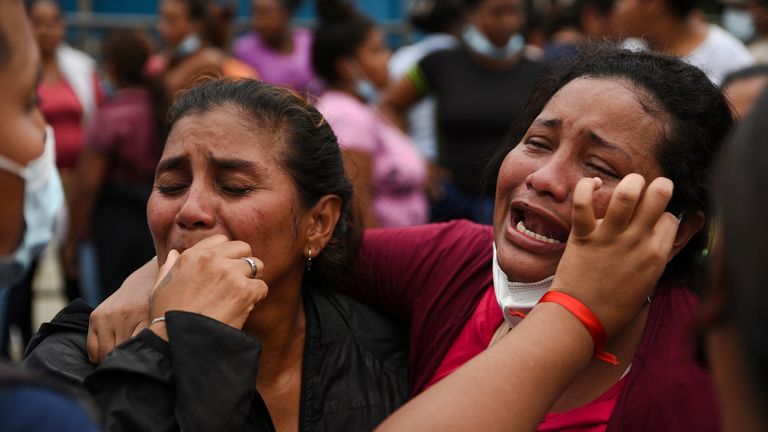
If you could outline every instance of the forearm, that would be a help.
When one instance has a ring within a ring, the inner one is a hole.
[[[515,329],[497,343],[458,370],[411,401],[389,418],[379,429],[383,431],[416,430],[440,430],[527,431],[534,430],[562,392],[589,362],[593,352],[592,339],[582,324],[568,311],[556,304],[540,304]]]

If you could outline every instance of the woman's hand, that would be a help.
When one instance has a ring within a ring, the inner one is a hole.
[[[645,179],[637,174],[629,174],[615,188],[604,219],[596,221],[593,209],[593,191],[601,185],[598,179],[582,179],[575,188],[573,202],[573,222],[568,244],[558,266],[552,290],[565,292],[578,299],[590,308],[601,321],[609,337],[618,333],[638,315],[647,297],[652,293],[670,257],[678,226],[678,218],[664,211],[672,196],[673,186],[671,180],[661,177],[656,179],[645,189]]]
[[[126,279],[118,290],[100,304],[90,315],[87,343],[89,360],[95,364],[99,363],[112,351],[114,347],[146,328],[149,322],[149,305],[148,300],[152,289],[158,281],[158,264],[156,256],[133,273]]]
[[[267,297],[268,287],[260,278],[263,266],[259,260],[252,258],[257,267],[253,278],[251,265],[242,257],[251,257],[251,246],[241,241],[231,241],[222,235],[217,235],[201,241],[179,255],[176,251],[171,251],[166,262],[161,269],[159,281],[151,293],[149,302],[150,318],[163,317],[167,311],[186,311],[201,314],[241,330],[254,306]],[[150,328],[162,337],[166,337],[163,326],[158,328]]]

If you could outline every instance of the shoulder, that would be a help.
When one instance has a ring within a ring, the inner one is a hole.
[[[307,294],[312,299],[322,331],[322,340],[327,343],[344,339],[351,337],[374,352],[389,352],[394,347],[406,348],[407,338],[404,327],[380,312],[337,291],[324,289],[310,289]]]
[[[84,52],[76,49],[64,44],[62,44],[57,50],[60,60],[76,62],[81,64],[90,66],[95,67],[96,63],[94,59],[90,56]]]
[[[244,50],[248,50],[252,49],[256,45],[257,45],[260,39],[259,39],[258,35],[252,32],[248,32],[234,39],[232,47],[235,53],[238,53]]]
[[[346,128],[350,127],[354,130],[358,130],[371,128],[375,123],[375,114],[371,108],[350,95],[336,91],[326,91],[319,99],[316,105],[317,108],[326,119],[337,135],[347,132]]]
[[[437,67],[438,65],[451,64],[464,61],[468,58],[463,47],[459,46],[455,47],[433,51],[425,56],[418,62],[421,67]]]
[[[486,248],[490,251],[490,245],[492,241],[492,228],[486,225],[482,225],[466,220],[455,220],[450,222],[429,224],[400,228],[369,229],[365,231],[363,245],[367,247],[377,244],[399,245],[403,243],[411,243],[450,248],[459,247],[474,251],[480,248]],[[430,253],[435,251],[429,249]]]

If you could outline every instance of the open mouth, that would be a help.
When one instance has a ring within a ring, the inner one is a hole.
[[[554,244],[560,244],[566,242],[570,232],[558,223],[545,216],[521,209],[512,209],[512,222],[517,231],[531,238],[545,243]]]

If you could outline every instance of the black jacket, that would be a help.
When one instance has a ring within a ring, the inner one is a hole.
[[[28,368],[47,372],[64,382],[83,387],[99,407],[107,430],[146,431],[218,431],[241,430],[270,431],[274,429],[268,410],[255,388],[261,346],[259,341],[249,334],[203,316],[184,312],[167,312],[166,317],[169,344],[148,330],[120,345],[97,367],[88,362],[86,346],[87,325],[91,307],[76,301],[58,314],[52,322],[43,325],[28,347],[25,364]],[[365,306],[341,294],[329,291],[308,289],[304,294],[307,329],[304,350],[299,424],[302,431],[369,431],[405,401],[407,393],[407,334],[389,320]]]

